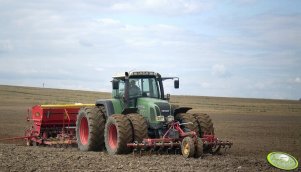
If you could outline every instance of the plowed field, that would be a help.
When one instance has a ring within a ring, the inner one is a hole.
[[[267,154],[272,151],[280,151],[289,153],[296,157],[300,164],[301,154],[301,101],[277,100],[249,99],[231,98],[206,97],[184,96],[171,96],[171,102],[178,105],[189,106],[193,108],[192,112],[201,112],[210,114],[213,120],[216,134],[221,140],[229,140],[234,143],[233,147],[229,150],[221,155],[206,155],[199,159],[186,159],[180,155],[155,155],[133,156],[132,154],[111,156],[104,152],[80,152],[77,148],[31,147],[27,147],[22,141],[4,141],[0,142],[0,171],[280,171],[269,165],[266,159]],[[106,93],[70,90],[48,89],[26,87],[0,86],[0,138],[20,136],[24,136],[24,131],[30,124],[26,121],[27,109],[36,104],[76,103],[76,102],[87,103],[94,103],[97,98],[110,98],[110,94]],[[300,166],[296,171],[301,171]]]

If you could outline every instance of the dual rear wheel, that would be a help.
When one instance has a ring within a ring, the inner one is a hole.
[[[142,142],[143,138],[147,138],[147,124],[145,119],[140,115],[135,113],[126,115],[121,114],[117,114],[111,115],[106,121],[103,108],[97,107],[89,108],[91,107],[87,107],[80,109],[77,119],[76,130],[76,136],[79,149],[83,151],[99,151],[105,148],[109,154],[124,154],[128,153],[132,150],[127,147],[127,143],[130,143],[135,141]]]
[[[208,114],[201,113],[197,113],[192,115],[196,118],[196,120],[199,133],[199,135],[201,138],[205,136],[203,135],[214,135],[214,129],[212,120]],[[203,147],[205,153],[218,154],[220,154],[220,146],[206,145],[204,145],[204,149]]]
[[[78,148],[83,151],[99,151],[103,150],[104,146],[104,135],[105,117],[102,108],[98,107],[84,107],[86,108],[81,108],[77,117],[76,126],[76,136],[77,140]]]
[[[148,137],[147,123],[143,116],[140,115],[135,113],[131,113],[133,114],[127,114],[126,116],[122,114],[116,114],[109,117],[106,124],[104,133],[105,133],[104,137],[105,143],[106,148],[109,154],[124,154],[128,153],[132,150],[131,149],[127,147],[127,143],[138,142],[142,142],[144,138]]]
[[[126,144],[131,142],[132,138],[132,131],[130,122],[127,117],[123,115],[116,114],[109,117],[106,124],[104,134],[105,132],[104,139],[106,148],[108,153],[111,154],[122,154],[127,153],[130,151]]]
[[[202,138],[206,135],[214,135],[214,130],[213,123],[209,115],[202,113],[191,114],[189,113],[180,113],[176,115],[176,120],[180,122],[180,123],[184,123],[184,125],[182,125],[182,129],[188,131],[195,131],[198,137],[194,142],[195,147],[191,146],[191,152],[195,152],[187,154],[188,146],[191,141],[187,141],[190,139],[185,140],[185,138],[183,139],[181,149],[182,147],[182,154],[186,157],[193,157],[191,156],[200,157],[203,153],[210,153],[215,154],[219,153],[220,147],[218,147],[203,145],[203,143],[201,139]],[[183,153],[183,150],[187,150],[185,151]],[[197,150],[199,151],[194,151]]]

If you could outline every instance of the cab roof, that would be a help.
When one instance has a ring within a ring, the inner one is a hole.
[[[129,75],[129,77],[138,76],[151,76],[160,77],[160,74],[152,71],[133,71],[128,73]],[[124,73],[118,73],[113,76],[113,78],[125,78],[125,73],[127,72],[122,72]]]

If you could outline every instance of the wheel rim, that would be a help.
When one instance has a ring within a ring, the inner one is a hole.
[[[183,145],[183,153],[184,155],[188,155],[190,151],[190,146],[188,142],[184,142]]]
[[[82,144],[85,145],[88,143],[89,130],[88,126],[88,122],[86,117],[83,117],[80,122],[80,139]]]
[[[117,145],[117,129],[115,125],[113,124],[112,123],[109,127],[108,136],[109,134],[109,145],[111,149],[116,149]]]

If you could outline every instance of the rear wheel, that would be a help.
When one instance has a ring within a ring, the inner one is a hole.
[[[105,145],[107,150],[109,154],[113,155],[114,154],[120,154],[129,153],[131,149],[127,147],[127,143],[133,142],[132,141],[132,128],[129,120],[125,115],[119,114],[114,114],[108,118],[107,122],[105,126]]]
[[[202,139],[198,137],[197,139],[197,143],[195,143],[195,152],[194,157],[197,158],[201,157],[203,154],[203,143]]]
[[[214,135],[214,129],[212,121],[209,115],[201,113],[197,113],[199,114],[193,114],[193,115],[195,118],[197,123],[199,134],[202,138],[204,134],[209,134]]]
[[[199,132],[199,136],[202,138],[204,134],[207,134],[214,135],[214,129],[212,120],[209,115],[201,113],[196,113],[198,114],[193,114],[194,118],[195,117],[198,127]],[[215,149],[215,147],[211,146],[205,146],[204,144],[204,152],[214,153],[218,153],[219,149]]]
[[[180,113],[176,115],[175,119],[181,123],[185,125],[182,125],[182,129],[186,130],[187,133],[187,129],[189,131],[195,131],[198,136],[198,132],[199,133],[197,124],[196,120],[192,114],[186,113]]]
[[[104,133],[105,119],[104,112],[98,107],[84,107],[86,108],[81,108],[77,117],[76,126],[76,135],[78,147],[81,151],[98,151],[103,150],[104,146]]]
[[[132,114],[128,114],[127,116],[130,121],[132,128],[133,137],[132,142],[139,142],[139,143],[143,141],[143,139],[148,138],[148,127],[147,123],[145,119],[142,115],[134,113]]]
[[[195,148],[194,141],[191,137],[187,136],[189,137],[185,137],[182,141],[181,145],[181,149],[182,155],[186,158],[193,157],[195,152]]]

